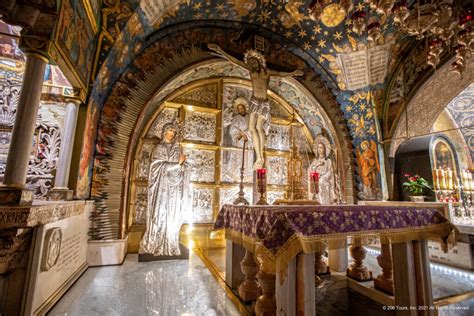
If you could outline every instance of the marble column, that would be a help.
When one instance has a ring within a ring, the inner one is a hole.
[[[56,170],[56,173],[54,186],[49,195],[50,200],[71,200],[73,196],[73,190],[68,190],[68,183],[71,163],[77,119],[78,115],[78,109],[80,105],[79,101],[73,100],[67,103],[65,114],[63,129],[61,140],[61,145],[58,163]]]
[[[48,62],[47,58],[37,53],[26,53],[26,66],[23,81],[16,112],[16,116],[12,133],[12,137],[7,159],[3,185],[0,189],[0,204],[17,205],[27,205],[32,203],[33,197],[33,192],[25,187],[32,145],[43,83],[45,67]]]

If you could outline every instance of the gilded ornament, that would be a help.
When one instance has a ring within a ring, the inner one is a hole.
[[[322,12],[321,17],[321,21],[325,26],[330,27],[335,27],[339,25],[345,18],[346,16],[346,12],[342,9],[340,5],[336,3],[334,3],[325,7]]]

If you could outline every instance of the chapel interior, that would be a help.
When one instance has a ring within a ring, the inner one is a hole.
[[[0,0],[0,315],[448,315],[474,315],[474,0]]]

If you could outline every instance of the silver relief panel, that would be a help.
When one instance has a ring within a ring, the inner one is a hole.
[[[133,204],[134,208],[134,224],[143,225],[146,223],[147,198],[148,196],[148,187],[138,186],[136,188],[136,193],[135,200]]]
[[[242,161],[242,150],[238,149],[222,149],[221,170],[221,182],[228,183],[240,183],[240,172]],[[244,183],[252,183],[253,179],[253,149],[247,149],[246,151],[245,160]]]
[[[283,157],[273,156],[267,156],[267,162],[266,160],[268,172],[267,184],[272,185],[285,185],[287,182],[287,158]]]
[[[152,144],[144,144],[142,148],[142,153],[141,151],[140,159],[138,165],[137,179],[142,180],[148,180],[152,152],[154,145]]]
[[[216,154],[214,150],[210,150],[191,148],[187,148],[183,148],[183,152],[186,156],[186,164],[190,173],[190,181],[195,182],[200,182],[215,183],[215,158]]]
[[[177,118],[178,114],[178,109],[174,108],[164,108],[160,113],[152,124],[147,134],[147,137],[154,137],[161,138],[162,129],[165,124],[173,121]]]
[[[193,211],[192,218],[193,223],[209,223],[213,222],[213,217],[214,195],[214,189],[200,188],[191,188],[191,199],[192,213]]]
[[[239,186],[233,186],[231,187],[220,188],[219,191],[219,210],[225,204],[233,204],[234,200],[238,198]],[[244,191],[245,197],[250,204],[252,204],[252,187],[250,186],[246,186],[245,188],[244,186]]]
[[[266,142],[267,149],[271,149],[283,151],[288,151],[290,143],[289,138],[289,126],[284,126],[271,124],[269,132],[267,138],[267,144]]]
[[[208,143],[216,143],[216,125],[217,123],[216,114],[196,111],[186,111],[185,122],[185,127],[184,138],[189,141],[196,141]]]

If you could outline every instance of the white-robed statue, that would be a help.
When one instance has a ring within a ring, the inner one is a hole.
[[[187,157],[181,153],[179,144],[176,140],[177,128],[177,124],[173,123],[168,123],[163,126],[161,142],[156,145],[152,153],[152,161],[150,165],[148,189],[148,199],[146,219],[146,230],[140,243],[139,254],[150,254],[154,256],[178,256],[181,254],[179,244],[179,232],[184,220],[183,220],[186,209],[185,201],[187,200],[187,186],[188,178],[184,163]]]
[[[282,77],[303,75],[302,70],[297,70],[290,73],[271,70],[266,68],[266,62],[264,56],[260,53],[254,50],[248,50],[245,54],[243,62],[230,55],[225,52],[217,44],[209,44],[208,47],[220,56],[237,65],[249,71],[252,84],[252,96],[250,102],[250,108],[249,129],[256,156],[256,160],[254,164],[254,169],[261,169],[264,165],[264,149],[266,138],[270,125],[270,103],[267,96],[267,91],[271,75],[272,76]]]
[[[330,156],[331,150],[331,146],[328,139],[323,136],[318,136],[314,142],[314,146],[313,149],[315,153],[315,158],[310,164],[308,172],[309,180],[308,182],[310,187],[308,192],[311,192],[313,199],[315,198],[323,205],[338,203],[338,196],[336,192],[335,177],[333,162]],[[319,191],[314,197],[315,191],[312,186],[311,177],[311,172],[317,172],[319,175]]]

